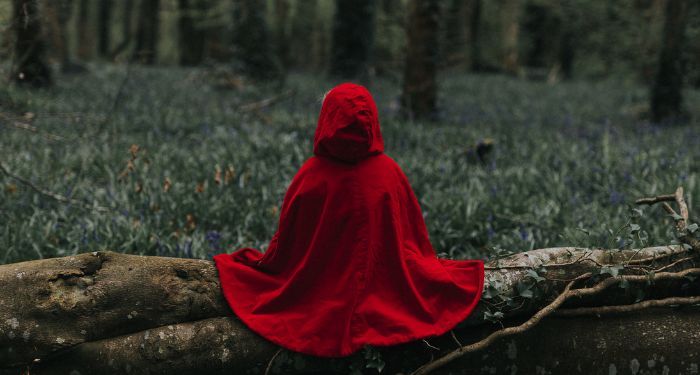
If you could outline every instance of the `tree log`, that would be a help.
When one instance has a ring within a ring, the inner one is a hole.
[[[234,316],[222,296],[216,270],[212,261],[129,255],[111,252],[93,252],[66,257],[0,265],[0,284],[5,288],[0,304],[0,369],[0,373],[17,373],[17,369],[31,369],[32,374],[125,373],[229,373],[234,369],[263,373],[279,348],[250,331]],[[551,317],[526,334],[503,340],[481,353],[466,356],[450,365],[453,370],[480,372],[494,368],[498,373],[506,371],[506,364],[531,374],[537,365],[555,373],[603,373],[614,365],[619,369],[630,367],[633,359],[643,366],[655,361],[657,373],[666,365],[675,373],[686,371],[700,359],[694,357],[700,316],[694,307],[685,307],[680,313],[670,307],[608,317]],[[634,303],[642,290],[646,298],[700,295],[700,282],[694,276],[680,281],[654,282],[652,271],[671,272],[692,268],[700,261],[700,253],[688,246],[675,245],[634,250],[594,250],[575,248],[558,248],[534,250],[487,263],[485,295],[477,310],[454,331],[462,343],[469,343],[501,327],[484,319],[500,310],[504,315],[502,323],[508,325],[528,317],[545,306],[560,293],[569,280],[587,272],[598,273],[597,279],[626,275],[647,275],[646,282],[632,283],[627,289],[615,288],[595,298],[579,299],[565,304],[564,308]],[[451,335],[430,339],[430,346],[423,341],[381,349],[388,371],[409,371],[441,353],[431,347],[452,350],[457,346]],[[353,359],[325,360],[283,352],[272,362],[271,369],[285,372],[335,369],[346,373]],[[514,349],[527,355],[512,355]]]

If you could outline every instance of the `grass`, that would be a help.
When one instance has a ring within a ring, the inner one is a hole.
[[[35,93],[12,87],[0,103],[0,160],[11,171],[48,190],[91,204],[110,207],[109,213],[58,202],[38,194],[9,177],[0,175],[0,264],[104,249],[137,254],[205,258],[245,246],[264,248],[275,229],[283,193],[296,170],[311,153],[313,132],[322,94],[334,84],[322,78],[292,74],[286,84],[295,94],[265,109],[262,114],[240,110],[241,105],[275,95],[281,88],[244,86],[241,90],[217,90],[206,72],[189,69],[128,67],[116,65],[94,65],[88,75],[58,77],[57,87]],[[378,102],[387,153],[403,167],[421,203],[434,247],[442,255],[457,258],[487,258],[503,252],[564,245],[613,248],[670,243],[674,237],[672,226],[657,207],[631,212],[632,204],[637,197],[672,193],[679,184],[685,186],[692,215],[698,188],[699,129],[697,122],[688,126],[660,127],[639,119],[647,100],[646,88],[625,81],[573,82],[551,85],[504,77],[453,74],[443,77],[440,94],[441,120],[436,123],[408,122],[397,117],[398,84],[378,79],[371,88]],[[496,144],[486,163],[474,161],[469,152],[475,143],[490,137]],[[31,111],[38,133],[15,128],[7,117]],[[700,92],[687,91],[686,104],[699,119]],[[128,169],[132,145],[138,145],[132,169]],[[62,136],[63,140],[47,140],[46,133]],[[628,223],[639,224],[643,230],[635,231]]]

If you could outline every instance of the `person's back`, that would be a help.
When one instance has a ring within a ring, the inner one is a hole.
[[[224,293],[234,312],[252,329],[268,339],[288,349],[319,356],[342,356],[350,354],[365,345],[391,345],[444,333],[468,316],[478,301],[483,287],[483,262],[438,259],[431,245],[418,202],[402,169],[389,157],[385,155],[375,105],[369,93],[362,86],[343,84],[331,90],[324,101],[314,141],[314,156],[306,161],[294,178],[285,195],[278,228],[265,254],[248,248],[215,257]]]

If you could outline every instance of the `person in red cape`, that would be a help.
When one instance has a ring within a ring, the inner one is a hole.
[[[243,248],[231,254],[214,255],[224,296],[235,314],[252,330],[272,342],[290,350],[322,357],[339,357],[349,355],[366,345],[380,346],[393,345],[445,333],[467,317],[480,299],[484,280],[484,266],[481,260],[451,260],[438,258],[430,242],[419,204],[406,177],[397,163],[385,154],[375,102],[369,92],[361,86],[345,82],[329,91],[324,99],[314,138],[314,156],[307,160],[294,177],[284,197],[277,230],[264,254],[252,248]]]

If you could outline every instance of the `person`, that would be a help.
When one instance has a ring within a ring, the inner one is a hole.
[[[443,334],[467,317],[479,301],[484,283],[484,265],[482,260],[454,260],[438,258],[430,242],[419,204],[406,177],[397,163],[385,154],[376,106],[368,90],[356,84],[344,83],[333,88],[324,99],[314,138],[313,156],[306,161],[294,177],[284,197],[277,230],[264,254],[253,248],[244,248],[230,254],[214,255],[224,296],[233,311],[245,325],[273,343],[293,351],[321,357],[339,357],[349,355],[366,345],[387,346]]]

